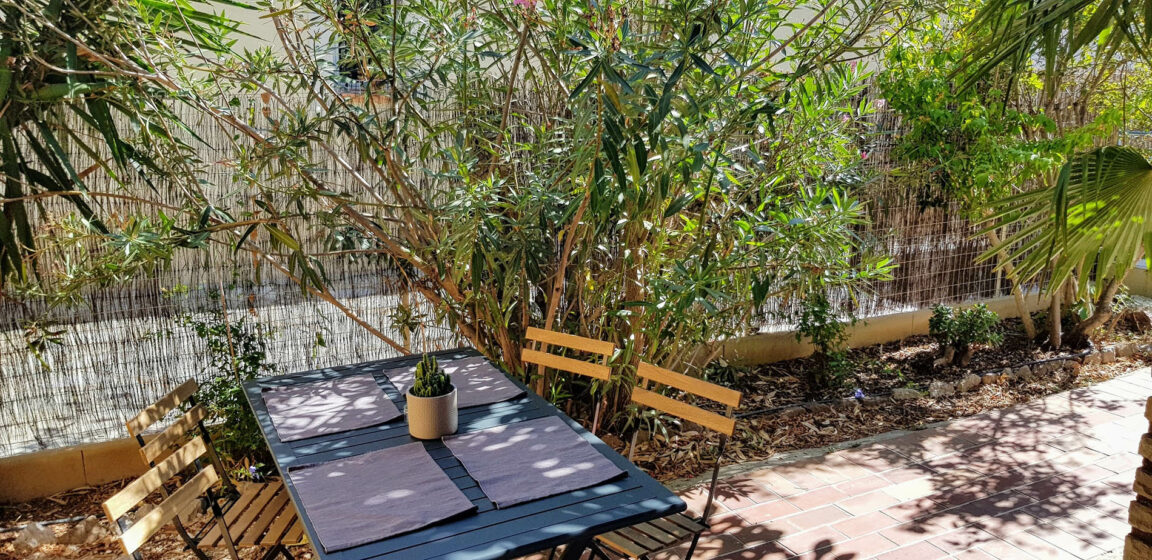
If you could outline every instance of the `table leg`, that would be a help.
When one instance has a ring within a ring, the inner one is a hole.
[[[561,560],[579,560],[585,550],[587,549],[591,539],[585,538],[568,543],[561,557]]]

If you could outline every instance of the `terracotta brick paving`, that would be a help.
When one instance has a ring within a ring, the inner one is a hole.
[[[1122,548],[1133,477],[1141,458],[1135,453],[1140,434],[1147,428],[1143,403],[1152,392],[1152,370],[1145,368],[1101,384],[1051,396],[1025,405],[990,411],[941,426],[811,458],[746,473],[724,480],[711,530],[701,542],[693,558],[752,559],[900,560],[1087,559]],[[699,487],[682,493],[693,511],[700,511],[705,495]],[[680,559],[684,548],[663,552],[657,559]]]

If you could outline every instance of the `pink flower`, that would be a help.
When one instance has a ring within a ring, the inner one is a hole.
[[[882,98],[876,100],[874,104],[877,110],[878,109],[884,109],[886,106],[886,100]]]
[[[535,11],[536,0],[513,0],[513,5],[517,7],[522,8],[527,11]]]
[[[867,160],[869,156],[869,153],[867,152],[862,152],[861,156],[862,160]]]

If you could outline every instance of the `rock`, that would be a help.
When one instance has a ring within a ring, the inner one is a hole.
[[[969,374],[963,378],[960,382],[957,383],[957,390],[961,392],[967,392],[972,390],[981,384],[982,380],[981,377],[975,374]]]
[[[16,551],[26,554],[36,550],[43,545],[52,544],[56,544],[56,538],[54,532],[49,528],[39,523],[30,523],[21,530],[13,542],[13,546]]]
[[[887,400],[879,397],[870,396],[866,396],[863,400],[863,404],[865,407],[872,408],[883,406]]]
[[[952,395],[955,391],[955,386],[950,383],[939,381],[935,381],[930,384],[928,391],[929,391],[929,395],[935,398]]]
[[[1074,377],[1078,375],[1080,371],[1081,367],[1080,363],[1073,360],[1066,360],[1063,369],[1072,376]]]
[[[803,406],[805,409],[813,413],[828,413],[832,411],[832,407],[828,404],[812,402],[810,403],[805,403]]]
[[[920,398],[920,393],[914,389],[906,388],[898,388],[893,390],[892,397],[893,399],[898,401],[903,400],[912,400]]]
[[[990,385],[997,383],[999,380],[999,376],[994,373],[987,373],[982,376],[982,380],[983,384]]]
[[[109,532],[99,521],[95,516],[89,516],[71,528],[70,530],[60,537],[59,542],[62,544],[79,545],[93,543],[104,539],[109,536]]]
[[[1031,380],[1033,373],[1030,367],[1025,365],[1018,368],[1014,371],[1014,375],[1019,379],[1026,381]]]
[[[1092,366],[1097,365],[1101,363],[1101,358],[1099,352],[1092,352],[1084,357],[1082,363],[1086,366]]]
[[[797,416],[806,412],[804,408],[800,406],[794,406],[786,408],[779,413],[779,417],[785,419],[792,418]]]
[[[1136,345],[1129,342],[1116,345],[1115,352],[1117,358],[1126,358],[1131,356],[1136,353]]]
[[[1116,349],[1113,347],[1107,347],[1102,349],[1100,353],[1101,363],[1105,364],[1109,364],[1115,362],[1117,358]]]

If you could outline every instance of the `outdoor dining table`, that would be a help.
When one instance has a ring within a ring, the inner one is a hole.
[[[327,553],[322,546],[313,546],[321,560],[399,559],[436,559],[469,560],[513,558],[567,544],[564,558],[577,558],[596,535],[683,511],[687,504],[562,412],[515,379],[509,379],[525,391],[522,395],[502,402],[460,409],[458,435],[552,417],[559,418],[624,473],[606,482],[498,509],[442,440],[422,440],[423,447],[443,471],[475,506],[475,510],[410,532]],[[277,467],[312,544],[320,542],[314,524],[318,519],[309,511],[289,473],[294,468],[348,458],[421,441],[410,437],[404,416],[383,424],[286,442],[279,437],[262,394],[267,390],[370,373],[390,400],[403,411],[405,399],[387,379],[386,371],[415,365],[420,356],[403,357],[314,370],[254,380],[244,383],[245,393],[268,444]],[[472,349],[459,349],[433,353],[444,367],[455,361],[481,356]],[[379,484],[385,488],[389,481],[380,479]]]

